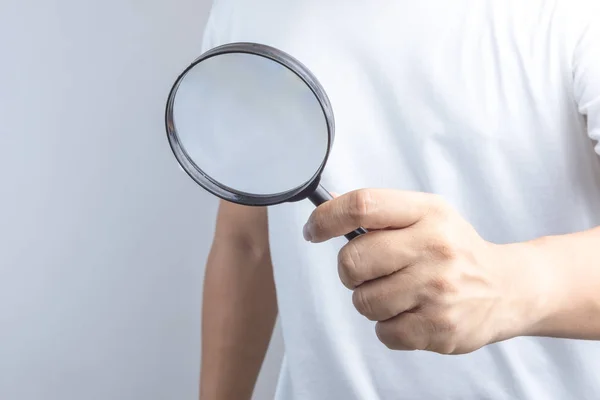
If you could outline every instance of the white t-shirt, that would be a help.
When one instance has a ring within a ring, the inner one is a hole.
[[[380,187],[432,192],[443,195],[487,240],[498,243],[522,241],[545,235],[569,233],[600,225],[600,159],[594,151],[595,140],[600,139],[600,14],[597,0],[434,0],[412,1],[304,0],[216,0],[206,31],[204,49],[237,40],[264,43],[291,53],[315,73],[330,97],[336,120],[336,138],[323,179],[324,187],[340,193],[363,187]],[[277,394],[280,400],[477,399],[507,400],[600,399],[600,343],[546,338],[515,338],[462,356],[446,356],[425,352],[393,352],[378,341],[372,324],[352,308],[351,293],[339,281],[335,260],[345,238],[322,244],[305,243],[301,230],[314,206],[307,201],[270,207],[270,236],[285,353]]]

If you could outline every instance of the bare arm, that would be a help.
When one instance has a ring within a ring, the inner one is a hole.
[[[246,400],[250,398],[271,337],[277,313],[276,299],[271,260],[269,251],[267,210],[263,208],[247,207],[221,202],[218,212],[216,230],[207,264],[204,286],[202,321],[202,359],[200,393],[200,400]]]
[[[546,310],[539,322],[530,329],[529,335],[579,339],[600,340],[600,262],[598,258],[598,245],[600,241],[600,227],[586,231],[567,235],[545,237],[531,242],[537,249],[539,255],[537,259],[541,270],[547,271],[545,281],[549,283],[545,298]]]
[[[551,271],[556,271],[555,288],[549,297],[550,311],[533,329],[532,334],[538,335],[600,340],[600,260],[598,249],[600,242],[600,227],[582,232],[566,235],[543,238],[534,242],[545,254],[544,266]],[[597,22],[600,17],[600,4],[596,1],[581,2],[578,17],[577,29],[581,30],[573,57],[573,90],[579,111],[586,117],[588,136],[596,142],[596,151],[600,156],[600,53],[597,48],[600,37],[600,28]]]

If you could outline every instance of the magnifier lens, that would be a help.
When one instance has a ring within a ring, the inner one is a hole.
[[[243,53],[224,53],[205,59],[193,66],[182,78],[176,91],[173,103],[173,124],[182,148],[190,159],[202,172],[220,185],[233,191],[258,196],[273,195],[291,191],[309,182],[318,171],[327,155],[329,137],[327,121],[321,105],[309,86],[295,73],[286,67],[270,59],[258,55]]]
[[[177,80],[169,96],[166,113],[166,126],[170,145],[181,167],[199,184],[213,194],[229,201],[247,205],[265,206],[307,198],[317,206],[331,199],[330,193],[318,184],[333,141],[333,116],[325,93],[309,70],[290,56],[276,49],[263,45],[244,43],[234,43],[210,50],[184,71]],[[348,240],[367,232],[360,228],[345,235]]]

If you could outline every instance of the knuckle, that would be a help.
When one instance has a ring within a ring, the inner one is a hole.
[[[411,331],[412,335],[406,335],[412,342],[413,347],[417,350],[431,350],[432,344],[432,339],[435,338],[435,323],[432,319],[425,315],[416,315],[415,323],[413,324]]]
[[[390,350],[397,350],[410,349],[410,347],[406,345],[404,345],[399,341],[391,341],[379,340]]]
[[[456,292],[456,288],[450,279],[442,275],[438,275],[430,279],[427,284],[428,291],[436,297],[454,293]]]
[[[426,350],[428,346],[428,343],[424,336],[418,336],[413,333],[402,336],[401,340],[394,344],[399,347],[406,348],[412,350]]]
[[[433,346],[431,350],[443,355],[451,355],[455,353],[456,351],[456,346],[453,342],[447,341],[443,341],[439,343],[437,343]]]
[[[454,244],[449,234],[443,230],[440,229],[430,240],[427,247],[429,251],[436,259],[447,260],[455,260],[458,256],[458,250]]]
[[[392,331],[387,327],[385,323],[378,322],[375,328],[377,339],[389,349],[394,350],[403,347],[395,335],[391,335]]]
[[[371,320],[374,320],[373,315],[372,309],[372,305],[371,301],[365,292],[360,287],[353,292],[352,299],[353,304],[356,310],[362,315],[366,317]]]
[[[455,318],[447,314],[443,314],[436,319],[434,327],[435,334],[440,334],[446,337],[450,337],[456,333],[458,329],[458,326]]]
[[[458,346],[458,341],[456,340],[457,334],[457,327],[455,323],[445,318],[441,318],[432,323],[430,336],[435,339],[432,342],[430,347],[428,350],[447,355],[454,354],[456,353]]]
[[[411,319],[410,323],[405,322],[390,327],[388,322],[378,323],[376,327],[377,336],[379,340],[390,349],[395,350],[426,350],[429,345],[429,336],[424,331],[420,319]]]
[[[458,332],[458,320],[451,315],[451,313],[447,311],[442,311],[433,316],[428,319],[428,322],[425,327],[426,333],[432,337],[437,338],[439,343],[453,343],[455,337]]]
[[[349,209],[348,211],[351,218],[356,222],[360,224],[372,211],[374,203],[373,197],[371,193],[368,189],[361,189],[353,192],[349,204]]]
[[[352,289],[362,283],[360,269],[359,265],[360,261],[360,254],[353,242],[350,242],[343,247],[338,254],[338,272],[341,280],[348,288]]]

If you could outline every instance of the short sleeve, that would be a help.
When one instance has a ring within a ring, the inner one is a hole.
[[[205,26],[202,41],[201,51],[205,52],[213,48],[226,43],[230,41],[233,23],[234,7],[234,2],[230,0],[212,0],[211,6]]]
[[[579,20],[583,22],[578,28],[581,33],[577,40],[573,55],[573,71],[574,93],[579,112],[586,117],[587,123],[588,135],[595,141],[600,141],[600,0],[590,0],[585,2],[585,9],[582,14],[586,17]],[[597,153],[600,154],[600,142],[595,147]]]
[[[208,13],[208,17],[204,29],[202,39],[201,48],[201,52],[203,53],[209,50],[215,46],[215,29],[214,24],[216,9],[214,0],[211,5]]]

